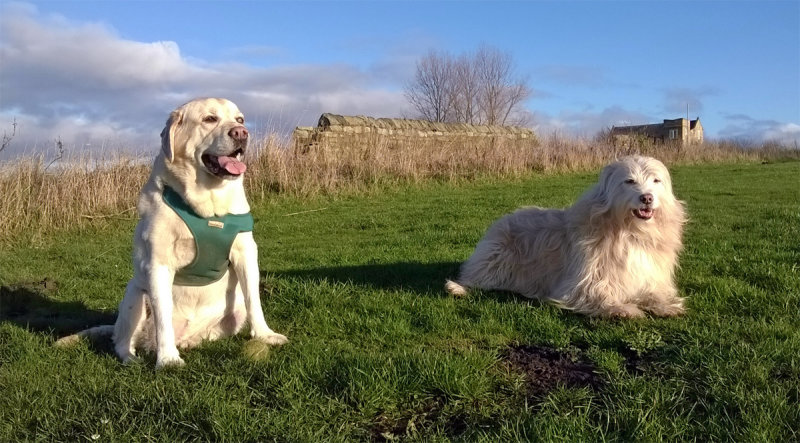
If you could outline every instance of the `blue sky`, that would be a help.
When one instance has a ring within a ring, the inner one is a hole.
[[[778,139],[788,143],[800,142],[800,1],[511,1],[369,1],[236,1],[48,1],[14,2],[1,0],[0,9],[0,123],[7,132],[13,119],[19,124],[14,149],[29,152],[47,148],[58,138],[77,149],[154,146],[168,111],[194,96],[226,96],[239,104],[255,131],[287,133],[296,125],[314,125],[322,112],[390,117],[414,117],[402,94],[403,85],[413,76],[416,60],[430,49],[460,54],[487,44],[513,55],[517,74],[526,76],[534,93],[525,104],[536,130],[591,137],[604,126],[638,124],[685,116],[687,103],[691,119],[700,115],[708,138]]]

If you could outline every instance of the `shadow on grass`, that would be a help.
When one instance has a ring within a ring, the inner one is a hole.
[[[57,285],[47,278],[41,281],[15,284],[7,286],[0,286],[0,323],[11,323],[33,332],[45,333],[55,339],[71,334],[89,327],[106,324],[113,324],[117,314],[89,309],[81,302],[62,302],[53,300],[51,296],[57,289]],[[109,336],[106,340],[92,340],[92,345],[98,352],[111,352],[111,341]]]
[[[325,267],[303,270],[295,270],[271,272],[262,272],[262,278],[269,274],[283,277],[314,281],[326,280],[331,282],[348,283],[367,286],[377,289],[392,290],[407,290],[417,292],[429,292],[445,294],[444,285],[446,279],[456,277],[458,273],[460,262],[421,263],[417,262],[399,262],[397,263],[369,264],[360,265]]]
[[[326,280],[330,282],[349,283],[385,290],[406,290],[423,294],[446,297],[452,297],[444,289],[445,280],[457,278],[461,262],[440,262],[430,263],[408,262],[399,262],[395,263],[371,264],[329,267],[322,267],[313,269],[267,272],[262,272],[262,278],[270,274],[275,276],[316,282]],[[541,301],[526,298],[518,294],[506,291],[484,290],[474,290],[470,295],[474,297],[491,298],[501,302],[518,301],[525,301],[537,305],[542,305]]]

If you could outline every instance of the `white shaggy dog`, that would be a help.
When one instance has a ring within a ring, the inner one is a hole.
[[[634,156],[621,159],[605,167],[601,173],[599,182],[582,196],[573,206],[564,210],[533,208],[524,208],[502,218],[492,225],[471,256],[462,266],[457,282],[448,280],[445,287],[452,295],[463,296],[469,287],[512,291],[528,297],[552,301],[565,308],[593,316],[612,317],[642,317],[646,311],[658,316],[675,316],[684,313],[684,304],[677,291],[674,281],[674,274],[682,244],[682,228],[686,219],[683,204],[674,197],[669,172],[661,162],[653,158]]]
[[[253,221],[243,187],[244,155],[249,139],[243,115],[233,102],[223,99],[207,98],[190,101],[172,112],[162,133],[162,150],[155,160],[150,178],[141,191],[138,203],[139,220],[133,238],[133,277],[128,284],[115,325],[97,326],[59,340],[59,344],[68,344],[83,336],[113,335],[116,353],[125,363],[135,358],[137,347],[155,351],[158,367],[184,364],[177,348],[189,348],[202,342],[236,334],[249,322],[252,337],[266,344],[279,345],[288,342],[286,337],[271,330],[265,321],[259,296],[259,269],[257,259],[257,247],[252,234]]]

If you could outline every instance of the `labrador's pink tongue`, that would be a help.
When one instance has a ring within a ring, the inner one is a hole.
[[[220,156],[218,159],[219,165],[225,169],[228,173],[235,175],[240,175],[246,171],[246,165],[232,157]]]

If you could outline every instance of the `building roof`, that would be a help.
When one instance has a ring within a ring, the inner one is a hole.
[[[641,134],[645,135],[660,136],[666,128],[673,128],[682,126],[684,118],[677,119],[665,119],[663,123],[628,126],[613,126],[611,130],[611,135]],[[700,121],[699,117],[694,120],[690,120],[690,130],[694,130]]]
[[[661,123],[657,124],[638,125],[632,126],[616,126],[612,127],[611,131],[611,135],[645,134],[646,135],[660,135],[663,130],[664,125]]]
[[[390,118],[377,118],[362,116],[346,116],[329,113],[325,113],[320,116],[318,127],[323,129],[338,126],[362,126],[394,130],[416,130],[436,132],[470,132],[492,134],[522,134],[533,135],[533,130],[528,128],[511,126],[472,125],[463,123],[443,123],[412,119]]]

